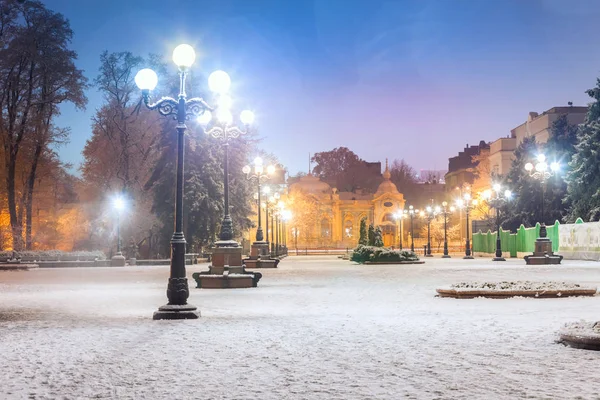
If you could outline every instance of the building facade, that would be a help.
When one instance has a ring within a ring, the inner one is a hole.
[[[405,201],[403,194],[399,192],[396,186],[390,179],[390,173],[386,161],[386,168],[382,176],[383,180],[379,185],[374,193],[367,193],[360,190],[353,192],[341,192],[327,183],[312,175],[307,175],[290,185],[287,193],[282,199],[292,214],[292,218],[286,225],[287,243],[289,248],[343,248],[356,246],[359,238],[360,221],[365,219],[367,223],[381,228],[385,246],[398,246],[403,232],[402,219],[398,220],[394,217],[395,213],[404,209]]]
[[[509,137],[501,138],[491,143],[489,160],[491,172],[496,175],[505,175],[509,172],[516,147],[527,137],[534,136],[537,143],[546,143],[550,135],[553,123],[562,115],[566,115],[567,120],[570,125],[577,125],[583,123],[587,111],[587,107],[575,106],[569,106],[565,107],[554,107],[540,114],[534,112],[530,112],[526,121],[522,124],[512,129]]]

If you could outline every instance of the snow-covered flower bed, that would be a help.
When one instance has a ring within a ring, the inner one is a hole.
[[[600,350],[600,322],[596,322],[578,321],[580,322],[567,323],[560,331],[560,338],[559,342],[577,348],[596,350]]]
[[[559,290],[590,289],[597,289],[594,287],[584,287],[581,285],[576,283],[556,282],[544,282],[522,281],[504,281],[500,282],[462,282],[450,285],[451,289],[459,290],[464,289],[470,290],[475,289],[480,289],[498,291],[511,291],[515,290],[534,291],[546,291],[550,290],[554,291]]]
[[[592,296],[596,294],[597,288],[590,286],[585,287],[579,284],[574,283],[558,282],[551,281],[547,282],[521,281],[503,281],[499,282],[463,282],[436,289],[437,293],[443,297],[468,298],[482,297],[499,298],[515,297],[519,296],[540,298],[557,297],[582,296]]]
[[[81,259],[94,260],[94,259],[105,260],[106,258],[105,254],[100,250],[90,251],[80,251],[66,252],[59,250],[43,250],[39,251],[20,251],[16,252],[8,251],[0,251],[0,259],[12,259],[13,255],[18,258],[30,260],[43,261],[61,260],[65,261]]]

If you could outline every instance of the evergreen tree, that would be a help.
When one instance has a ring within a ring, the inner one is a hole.
[[[368,243],[366,221],[365,217],[360,221],[359,240],[358,244],[361,245],[367,245]]]
[[[566,202],[571,206],[566,220],[573,221],[579,217],[587,221],[595,221],[600,219],[600,96],[600,79],[597,79],[596,87],[585,92],[594,100],[589,106],[587,114],[583,124],[579,127],[577,144],[575,148],[575,152],[569,165],[569,171],[566,178],[568,186]]]
[[[374,240],[373,245],[376,247],[383,247],[384,245],[382,237],[382,232],[379,226],[377,226],[374,231]]]
[[[540,182],[529,177],[525,169],[525,164],[533,161],[539,152],[539,146],[535,140],[534,136],[524,138],[524,139],[515,151],[515,157],[512,163],[510,171],[506,177],[507,183],[514,195],[513,199],[503,214],[505,216],[502,226],[515,232],[521,224],[528,226],[534,226],[541,218],[541,211],[540,207],[542,199],[542,188]]]
[[[368,231],[368,245],[370,246],[374,246],[375,244],[375,233],[374,228],[372,224],[369,224]]]

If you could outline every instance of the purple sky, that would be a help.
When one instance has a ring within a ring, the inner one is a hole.
[[[572,101],[581,106],[589,100],[583,91],[593,86],[600,73],[600,30],[596,29],[600,14],[600,0],[510,0],[496,1],[474,0],[388,0],[219,0],[159,1],[117,0],[46,0],[45,5],[69,18],[75,33],[73,47],[80,55],[78,64],[92,80],[97,75],[100,52],[128,50],[141,55],[153,52],[169,56],[179,42],[188,42],[203,54],[198,67],[207,74],[218,67],[229,72],[234,82],[233,93],[240,108],[254,108],[264,148],[277,154],[292,174],[308,169],[308,154],[346,146],[368,161],[403,158],[416,169],[447,169],[448,158],[457,154],[465,145],[509,135],[510,129],[524,122],[529,111],[540,111]],[[78,165],[82,160],[81,151],[91,132],[91,117],[102,102],[94,87],[88,93],[90,102],[85,113],[65,107],[59,124],[74,129],[70,144],[59,151],[63,159]]]

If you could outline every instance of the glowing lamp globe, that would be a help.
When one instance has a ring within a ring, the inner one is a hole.
[[[114,208],[120,211],[124,209],[125,207],[125,202],[122,197],[118,197],[114,199]]]
[[[540,154],[537,156],[537,160],[541,163],[544,162],[546,158],[544,154]]]
[[[443,207],[445,207],[449,204],[445,201],[443,201],[442,204]]]
[[[139,89],[143,90],[147,90],[151,91],[157,86],[158,80],[157,74],[151,69],[147,68],[138,71],[135,77],[135,82]]]
[[[197,117],[197,122],[202,125],[207,125],[212,119],[212,113],[209,111],[207,110]]]
[[[263,163],[263,161],[261,157],[256,157],[254,160],[254,164],[257,165],[262,165]]]
[[[178,67],[183,68],[188,68],[192,66],[194,62],[196,57],[194,49],[190,45],[186,44],[181,44],[174,49],[172,57],[173,61]]]
[[[510,199],[512,196],[512,192],[509,190],[505,190],[504,195],[506,199]]]
[[[553,172],[555,172],[559,170],[560,170],[560,164],[558,162],[554,162],[550,164],[550,167]]]
[[[230,111],[226,109],[219,109],[217,112],[217,119],[222,123],[227,124],[231,124],[233,120],[233,117]]]
[[[491,190],[488,189],[483,192],[483,197],[486,199],[491,199],[492,195],[492,194]]]
[[[247,165],[242,168],[242,172],[245,174],[249,174],[251,170],[251,167]]]
[[[426,209],[427,212],[431,212],[432,210],[432,209],[429,205]]]
[[[526,171],[530,172],[532,171],[534,167],[532,163],[526,163],[524,168],[525,168]]]
[[[441,211],[440,207],[438,206],[435,207],[435,212],[438,213]]]
[[[271,165],[270,164],[267,168],[267,173],[270,175],[274,174],[275,170],[275,166]]]
[[[498,184],[494,184],[493,187],[493,189],[497,192],[499,192],[501,189],[501,185],[497,183]]]
[[[453,206],[451,206],[450,209],[451,212],[453,212],[457,209]]]
[[[241,122],[245,125],[251,125],[254,121],[255,117],[253,112],[249,110],[245,110],[241,112],[240,117]]]
[[[208,81],[209,86],[210,90],[216,93],[223,94],[227,93],[231,85],[231,81],[229,76],[226,72],[221,70],[217,70],[210,74]]]
[[[270,193],[270,187],[266,186],[263,189],[263,193],[266,194]]]

